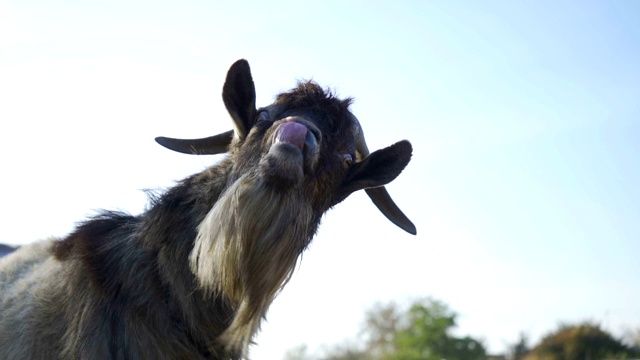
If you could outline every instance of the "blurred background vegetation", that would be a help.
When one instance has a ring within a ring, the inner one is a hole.
[[[509,345],[506,354],[488,354],[483,343],[483,339],[458,334],[456,330],[458,314],[441,301],[427,297],[413,302],[404,308],[395,303],[379,304],[366,311],[360,335],[355,333],[353,339],[346,339],[343,343],[329,345],[317,351],[311,351],[303,344],[289,350],[285,356],[285,360],[475,360],[579,360],[618,359],[640,359],[640,326],[633,330],[627,330],[624,336],[618,338],[603,328],[599,323],[588,320],[575,324],[559,324],[557,328],[550,331],[535,344],[530,344],[528,336],[524,332],[520,334],[517,342]]]

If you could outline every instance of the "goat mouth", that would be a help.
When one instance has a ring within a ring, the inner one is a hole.
[[[318,130],[311,128],[305,124],[294,120],[287,121],[278,126],[274,135],[274,144],[287,143],[295,146],[306,155],[315,152],[317,145],[319,135],[317,134]]]
[[[316,151],[318,147],[319,131],[313,125],[300,121],[298,117],[294,117],[286,120],[277,127],[273,139],[273,146],[283,145],[288,144],[298,149],[302,154],[305,170],[309,170],[315,164]]]
[[[275,133],[274,140],[274,144],[284,143],[288,143],[293,145],[300,149],[302,152],[304,149],[306,139],[309,132],[306,126],[297,122],[287,122],[283,124],[278,127]]]
[[[305,173],[309,173],[315,168],[317,161],[319,130],[312,125],[297,117],[284,119],[276,128],[272,136],[272,144],[267,157],[268,167],[269,170],[264,174],[279,182],[285,182],[290,185],[301,182],[303,180]]]

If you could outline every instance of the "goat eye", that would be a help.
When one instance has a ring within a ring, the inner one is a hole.
[[[270,119],[268,111],[264,110],[263,110],[259,112],[257,117],[256,122],[260,122],[262,121],[269,120]]]
[[[347,153],[348,154],[342,154],[342,165],[344,169],[346,169],[350,167],[352,165],[353,161],[353,157],[352,155]]]

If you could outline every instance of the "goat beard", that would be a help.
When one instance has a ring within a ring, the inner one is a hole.
[[[245,352],[253,336],[259,328],[260,322],[274,298],[290,278],[299,257],[313,235],[311,207],[302,195],[300,186],[283,192],[265,183],[262,177],[255,175],[245,175],[233,183],[221,196],[199,226],[197,238],[189,259],[191,270],[195,275],[201,288],[207,294],[215,297],[222,295],[230,300],[235,310],[235,315],[230,325],[220,337],[220,341],[228,350]]]

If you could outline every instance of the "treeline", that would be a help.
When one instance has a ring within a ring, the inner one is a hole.
[[[602,328],[599,324],[592,322],[585,322],[577,324],[565,324],[550,332],[536,344],[530,346],[527,337],[521,333],[519,342],[510,346],[506,354],[488,354],[482,341],[469,336],[455,336],[452,331],[457,326],[456,322],[457,314],[442,302],[432,299],[425,299],[413,303],[406,309],[401,309],[395,304],[378,305],[366,312],[362,331],[363,340],[334,345],[322,350],[320,354],[311,354],[305,345],[289,350],[284,360],[475,360],[588,360],[611,359],[640,359],[640,327],[634,336],[624,340],[617,338]]]

